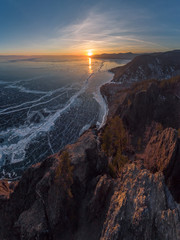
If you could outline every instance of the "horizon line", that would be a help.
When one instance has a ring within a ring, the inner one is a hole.
[[[82,57],[88,57],[88,55],[86,54],[59,54],[61,53],[57,54],[47,54],[43,53],[39,54],[18,54],[20,53],[14,54],[1,54],[0,52],[0,57],[7,56],[55,56],[53,57],[58,56],[67,56],[71,57],[69,56],[79,57],[77,56]],[[133,52],[129,51],[125,52],[114,52],[110,53],[106,52],[97,54],[99,53],[92,54],[94,55],[92,56],[91,57],[99,55],[108,54],[106,55],[115,54],[125,54],[129,53],[134,54],[145,54],[158,53],[162,52],[163,54],[163,52],[176,51],[180,50],[180,49],[171,49],[173,50],[163,51],[155,51],[147,52],[149,51],[145,52],[147,51],[139,52]]]

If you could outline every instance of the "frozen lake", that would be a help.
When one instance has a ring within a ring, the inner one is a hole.
[[[98,60],[86,57],[82,58],[78,57],[26,57],[0,56],[0,177],[15,178],[21,175],[26,168],[35,163],[41,161],[50,155],[55,153],[64,147],[66,144],[74,142],[83,132],[93,125],[101,127],[105,119],[107,112],[107,107],[99,91],[101,85],[111,80],[113,76],[108,70],[114,67],[126,64],[127,60]]]

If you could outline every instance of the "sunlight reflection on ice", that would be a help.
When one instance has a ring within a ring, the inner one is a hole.
[[[89,60],[89,73],[90,73],[94,72],[92,70],[92,61],[90,57]]]

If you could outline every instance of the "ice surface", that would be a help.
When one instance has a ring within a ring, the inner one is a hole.
[[[11,61],[1,64],[0,69],[4,71],[2,77],[0,74],[0,85],[1,83],[0,95],[0,177],[16,178],[21,175],[26,168],[31,165],[44,159],[48,156],[62,149],[65,145],[73,142],[86,130],[93,125],[101,128],[105,122],[108,111],[106,103],[100,92],[100,86],[112,79],[113,75],[108,72],[109,69],[123,63],[123,61],[117,62],[98,60],[93,59],[89,62],[87,58],[78,60],[69,60],[57,62],[33,62],[33,60],[23,62]]]

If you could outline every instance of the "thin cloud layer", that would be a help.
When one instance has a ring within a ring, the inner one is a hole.
[[[88,16],[83,20],[76,23],[73,23],[58,30],[57,33],[57,37],[48,40],[49,44],[52,48],[59,49],[68,49],[69,52],[73,51],[79,53],[79,52],[84,53],[88,49],[92,49],[98,52],[103,52],[105,48],[108,51],[125,51],[129,48],[136,50],[142,51],[147,48],[151,48],[153,49],[160,48],[160,45],[152,41],[147,41],[144,39],[138,37],[138,33],[142,33],[143,31],[147,31],[147,29],[143,29],[142,25],[134,28],[132,23],[134,17],[128,20],[129,21],[122,19],[117,22],[117,19],[111,14],[102,14],[95,12],[90,12]],[[138,17],[136,17],[136,21],[139,21]],[[140,18],[142,19],[142,15]]]
[[[179,48],[180,30],[179,25],[180,17],[178,7],[180,4],[178,0],[172,0],[171,2],[160,0],[158,1],[154,0],[147,2],[140,0],[136,1],[132,0],[122,1],[124,0],[94,0],[88,1],[80,0],[76,1],[72,0],[54,0],[52,4],[47,1],[39,1],[31,0],[28,4],[25,0],[11,1],[4,1],[0,9],[0,27],[1,31],[0,48],[0,54],[8,53],[12,54],[16,53],[23,54],[85,54],[88,49],[93,49],[96,53],[109,52],[123,52],[128,51],[139,52],[162,51]]]

